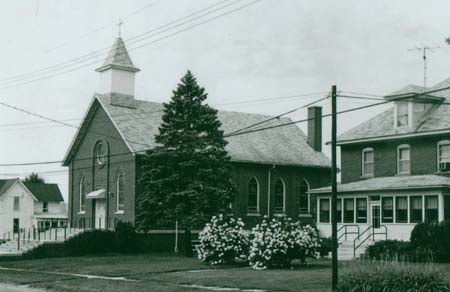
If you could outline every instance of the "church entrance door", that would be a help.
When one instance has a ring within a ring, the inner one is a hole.
[[[106,203],[104,199],[96,199],[95,202],[95,228],[98,229],[106,229]]]

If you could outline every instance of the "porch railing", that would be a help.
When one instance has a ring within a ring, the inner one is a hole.
[[[359,236],[360,230],[360,229],[359,225],[353,224],[345,224],[347,225],[343,225],[337,230],[338,238],[338,243],[344,236],[344,240],[347,240],[347,235],[353,234]],[[348,230],[350,227],[355,228],[356,228],[356,232],[355,230]],[[342,232],[340,235],[338,234],[341,232]]]
[[[380,231],[376,231],[372,224],[368,227],[355,238],[353,242],[353,254],[355,259],[356,257],[356,253],[357,249],[361,247],[364,243],[372,237],[372,240],[375,241],[375,236],[378,235],[383,235],[385,236],[385,240],[387,240],[387,227],[384,225],[380,225],[379,228],[385,230],[381,232]],[[359,241],[358,243],[356,242]]]

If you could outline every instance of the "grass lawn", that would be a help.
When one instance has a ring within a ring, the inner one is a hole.
[[[248,267],[234,267],[212,266],[203,264],[196,259],[181,257],[169,254],[148,254],[146,255],[127,255],[93,256],[58,258],[0,262],[0,267],[24,269],[29,271],[18,271],[0,270],[0,282],[6,283],[28,285],[39,288],[46,288],[52,291],[70,292],[75,291],[89,292],[94,291],[131,291],[135,292],[146,291],[164,292],[175,291],[212,291],[208,287],[215,287],[238,288],[234,291],[258,289],[268,291],[329,291],[331,270],[329,261],[321,260],[313,261],[306,267],[300,267],[293,270],[279,270],[257,271],[253,270]],[[124,277],[129,281],[108,279],[90,278],[69,274],[77,274],[113,277]],[[59,274],[50,274],[45,272],[55,272]]]

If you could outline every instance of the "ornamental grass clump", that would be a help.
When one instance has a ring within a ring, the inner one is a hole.
[[[269,220],[266,216],[262,223],[253,228],[251,236],[249,260],[251,266],[255,269],[265,269],[273,267],[286,267],[290,266],[292,260],[298,259],[305,263],[308,256],[314,257],[318,256],[318,251],[320,247],[320,242],[317,231],[309,225],[303,226],[298,222],[294,222],[289,218],[284,216]]]
[[[448,280],[444,277],[436,264],[429,263],[425,264],[418,264],[396,261],[375,261],[363,260],[349,263],[341,268],[339,283],[337,291],[342,292],[420,292],[430,291],[437,292],[446,292],[450,291],[450,285]]]
[[[248,247],[249,243],[248,238],[248,233],[244,229],[245,225],[241,219],[220,215],[218,216],[213,216],[211,220],[199,235],[200,244],[197,246],[198,258],[203,261],[214,265],[219,264],[241,263],[247,261]]]

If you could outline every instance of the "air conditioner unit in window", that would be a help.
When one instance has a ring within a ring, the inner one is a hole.
[[[449,171],[450,169],[450,162],[440,162],[439,165],[439,170],[444,171]]]

